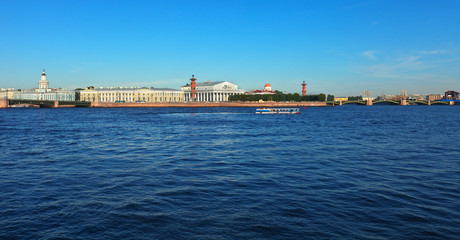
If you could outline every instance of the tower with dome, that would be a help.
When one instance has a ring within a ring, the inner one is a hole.
[[[48,90],[48,85],[49,85],[47,80],[46,79],[46,74],[44,69],[43,68],[43,72],[41,76],[41,80],[39,82],[39,86],[38,91],[41,92],[47,92]]]
[[[49,89],[49,81],[48,83],[47,78],[44,68],[37,88],[29,89],[25,89],[21,90],[14,94],[13,98],[20,100],[36,100],[59,101],[75,101],[76,97],[75,91],[71,91],[60,88],[55,88]]]
[[[262,95],[269,94],[276,94],[272,89],[271,84],[267,83],[266,83],[264,87],[264,89],[256,89],[246,92],[246,94],[250,95],[254,95],[258,94]]]
[[[271,85],[268,83],[266,83],[264,87],[264,90],[268,91],[272,91]]]

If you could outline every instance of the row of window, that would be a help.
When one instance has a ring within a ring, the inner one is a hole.
[[[163,100],[163,99],[168,102],[173,102],[171,101],[177,102],[181,100],[181,98],[173,97],[168,97],[170,98],[164,97],[166,98],[160,97],[155,97],[154,100],[154,102],[162,102]],[[94,95],[91,97],[89,96],[85,96],[81,99],[84,101],[91,101],[95,102],[96,101],[96,97]],[[136,101],[137,102],[142,102],[140,101],[147,102],[151,102],[151,98],[153,101],[153,98],[147,97],[142,97],[142,100],[139,96]],[[124,101],[123,98],[107,98],[113,100],[116,102],[119,101]],[[99,99],[97,100],[101,101],[101,99]]]

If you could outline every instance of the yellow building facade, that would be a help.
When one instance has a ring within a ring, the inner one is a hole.
[[[0,89],[0,99],[14,99],[14,95],[20,91],[16,90],[12,89],[14,88],[9,88],[7,89]]]
[[[79,95],[80,101],[93,102],[134,102],[157,103],[177,103],[184,102],[184,92],[179,90],[172,89],[166,88],[122,88],[115,88],[88,88],[84,90],[79,90]]]
[[[338,102],[342,101],[343,102],[348,101],[348,97],[334,97],[334,101]]]

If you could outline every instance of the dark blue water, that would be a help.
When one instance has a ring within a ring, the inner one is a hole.
[[[84,108],[64,109],[0,109],[0,239],[297,239],[460,239],[460,129],[459,124],[460,106],[344,106],[331,108],[308,108],[299,115],[256,115],[253,108],[163,108],[93,109]]]

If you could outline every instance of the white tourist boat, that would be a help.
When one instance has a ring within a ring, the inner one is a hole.
[[[256,110],[256,114],[300,114],[299,108],[259,108],[257,109]]]

